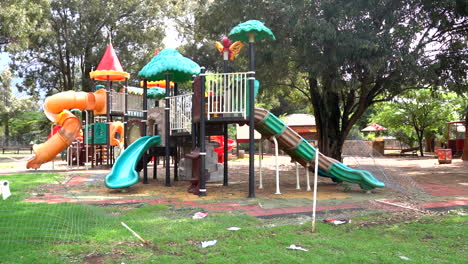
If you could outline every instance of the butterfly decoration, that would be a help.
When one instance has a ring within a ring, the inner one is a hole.
[[[224,36],[221,41],[221,42],[216,41],[215,44],[219,52],[223,55],[224,51],[228,51],[229,60],[234,60],[241,50],[243,46],[242,42],[238,41],[237,41],[233,43],[232,42],[228,37]]]

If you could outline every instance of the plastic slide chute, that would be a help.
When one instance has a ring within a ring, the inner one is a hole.
[[[260,133],[267,138],[276,137],[280,149],[282,149],[296,161],[304,166],[309,165],[309,169],[313,169],[314,163],[314,159],[316,155],[316,149],[308,142],[276,116],[265,109],[259,108],[255,108],[255,129]],[[326,177],[330,177],[333,181],[338,182],[344,181],[357,184],[363,189],[367,190],[379,187],[385,187],[385,184],[378,180],[368,171],[351,168],[336,160],[319,153],[318,160],[318,170],[320,175]]]
[[[106,176],[105,180],[105,184],[107,187],[112,189],[125,188],[137,183],[139,178],[139,174],[136,170],[136,166],[145,152],[150,148],[155,145],[159,145],[161,142],[161,136],[145,136],[138,139],[125,149],[121,155],[117,159],[112,169],[111,173]]]
[[[212,136],[211,135],[210,140],[215,142],[219,144],[220,146],[216,148],[214,148],[214,150],[218,155],[218,163],[223,163],[224,161],[224,136]],[[236,144],[235,140],[229,139],[228,140],[228,151],[231,151],[234,147]]]
[[[56,94],[47,98],[44,103],[44,111],[49,120],[61,127],[56,134],[51,137],[44,143],[33,146],[34,155],[27,163],[26,168],[39,168],[42,164],[52,160],[59,153],[68,147],[77,137],[81,129],[81,123],[78,118],[66,109],[92,110],[100,112],[105,111],[106,107],[105,90],[101,89],[93,93],[69,91]]]

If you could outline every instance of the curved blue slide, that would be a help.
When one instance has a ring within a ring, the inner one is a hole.
[[[161,136],[145,136],[140,138],[134,142],[124,150],[122,154],[118,157],[112,169],[111,173],[106,176],[105,180],[105,184],[107,187],[112,189],[125,188],[137,183],[139,179],[139,173],[135,169],[137,164],[141,158],[144,153],[150,148],[155,145],[159,145],[161,142]]]

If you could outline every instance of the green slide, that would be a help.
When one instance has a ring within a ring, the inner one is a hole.
[[[279,148],[282,149],[295,160],[304,166],[308,164],[313,167],[316,150],[313,146],[289,127],[275,115],[264,109],[260,108],[255,108],[255,129],[267,138],[276,137],[278,141]],[[334,159],[325,156],[319,152],[319,175],[332,178],[333,181],[338,182],[344,181],[357,184],[363,189],[367,190],[379,187],[385,187],[385,184],[376,179],[369,171],[353,169],[347,166]]]
[[[124,150],[122,154],[118,157],[112,169],[111,173],[107,175],[105,180],[105,184],[108,188],[115,189],[128,187],[132,185],[137,183],[139,179],[139,173],[135,169],[138,162],[141,158],[143,154],[152,146],[160,144],[161,140],[161,136],[145,136],[140,138],[134,142]]]

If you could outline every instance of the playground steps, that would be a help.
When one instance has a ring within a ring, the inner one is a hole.
[[[150,134],[154,134],[159,135],[163,139],[165,138],[165,115],[164,104],[161,100],[160,105],[161,103],[160,107],[155,107],[148,110],[149,133]],[[159,146],[165,146],[165,140],[163,140]],[[153,131],[153,126],[156,125],[157,131]]]
[[[209,178],[208,182],[218,182],[223,180],[223,175],[224,167],[222,163],[218,163],[218,156],[216,152],[214,152],[214,148],[217,147],[217,143],[210,143],[207,139],[206,144],[206,169],[209,174]],[[187,158],[182,158],[180,162],[179,171],[179,178],[182,180],[188,180],[192,178],[192,160]]]

